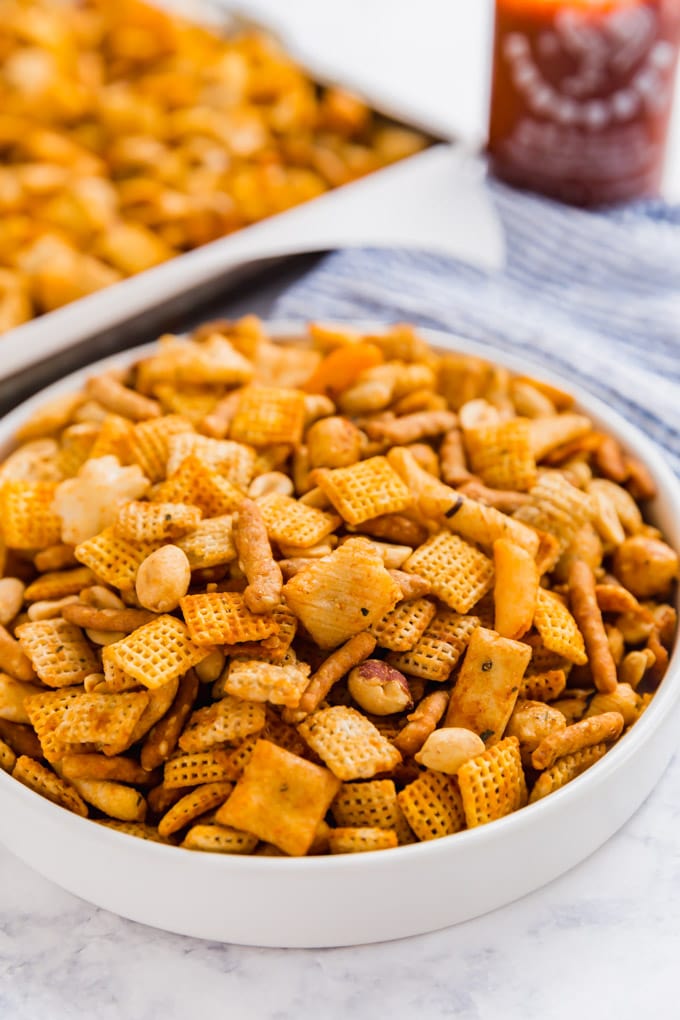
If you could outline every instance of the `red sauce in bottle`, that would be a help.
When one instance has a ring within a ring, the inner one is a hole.
[[[680,41],[680,0],[497,0],[489,151],[491,172],[515,185],[536,190],[573,204],[592,205],[618,202],[659,192],[672,102],[674,77]]]

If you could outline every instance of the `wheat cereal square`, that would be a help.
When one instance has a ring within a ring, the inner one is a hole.
[[[185,596],[180,601],[180,606],[193,641],[200,645],[224,645],[263,640],[278,632],[278,624],[273,614],[254,614],[246,606],[243,594],[231,592],[205,593]]]
[[[346,522],[351,525],[358,525],[372,518],[405,510],[412,502],[411,492],[384,456],[376,456],[347,467],[332,469],[319,469],[314,474],[314,480]]]
[[[507,737],[462,765],[457,774],[467,825],[471,828],[499,819],[523,807],[527,801],[526,782],[520,756],[519,743],[516,737]]]
[[[201,521],[195,528],[174,543],[185,552],[192,570],[203,569],[230,563],[236,558],[236,550],[233,538],[233,515],[227,514],[206,519]]]
[[[524,492],[532,488],[537,478],[536,463],[532,448],[530,420],[518,417],[503,422],[475,427],[464,431],[465,444],[472,472],[480,477],[483,483],[491,488]]]
[[[380,647],[397,652],[408,652],[416,646],[432,621],[437,611],[435,603],[428,598],[414,598],[400,603],[371,627],[370,632],[375,636]]]
[[[22,755],[17,759],[12,772],[13,778],[37,793],[56,804],[70,811],[83,817],[88,817],[88,808],[74,787],[68,782],[56,775],[49,769],[28,756]]]
[[[340,827],[330,830],[328,834],[329,850],[331,854],[339,854],[365,852],[392,849],[398,846],[398,838],[395,831],[390,829],[363,827]]]
[[[145,476],[153,483],[161,482],[166,476],[169,453],[169,444],[172,437],[185,432],[193,432],[193,427],[189,421],[177,415],[167,415],[162,417],[136,424],[130,430],[126,441],[129,452],[130,460],[140,466]]]
[[[303,549],[312,547],[320,542],[338,527],[340,520],[338,516],[304,504],[293,498],[279,493],[271,493],[257,499],[257,503],[263,518],[269,538],[278,543],[291,544]]]
[[[542,640],[544,647],[576,665],[584,665],[587,661],[584,639],[572,614],[556,594],[539,587],[534,618],[534,625]]]
[[[179,740],[179,745],[182,750],[189,753],[204,751],[221,744],[239,742],[251,735],[260,732],[265,726],[265,708],[263,704],[228,695],[208,706],[198,709],[192,713]]]
[[[75,551],[76,559],[88,567],[101,580],[107,584],[122,589],[134,587],[139,566],[161,543],[157,542],[143,543],[131,542],[116,535],[113,524],[91,538],[76,546]]]
[[[172,758],[164,763],[164,772],[163,787],[169,791],[202,785],[207,783],[220,782],[234,779],[233,769],[231,765],[229,753],[221,749],[217,748],[205,751],[180,755]]]
[[[263,702],[296,708],[309,682],[309,672],[296,665],[280,665],[254,660],[247,661],[232,661],[225,682],[225,690],[236,698],[248,701]]]
[[[95,580],[93,573],[86,567],[79,567],[74,569],[47,572],[41,575],[25,589],[24,596],[26,602],[35,602],[45,600],[57,600],[80,593],[83,589],[93,584]]]
[[[494,577],[493,561],[458,535],[443,531],[431,537],[410,556],[402,568],[405,572],[419,575],[429,582],[433,594],[452,609],[461,614],[467,613],[492,588]]]
[[[130,746],[135,729],[148,704],[149,697],[146,692],[103,694],[90,692],[81,694],[77,697],[62,704],[60,719],[54,731],[54,738],[64,744],[93,744],[102,749],[107,756],[119,755]]]
[[[413,835],[400,807],[394,782],[390,779],[343,783],[342,787],[331,805],[331,812],[337,826],[355,828],[375,828],[395,830],[400,845],[413,842]]]
[[[239,489],[245,492],[253,477],[256,457],[256,452],[251,446],[231,440],[219,440],[197,433],[185,432],[172,437],[169,444],[169,455],[167,467],[168,476],[173,475],[187,457],[194,456],[213,472],[225,478]]]
[[[153,503],[132,501],[121,506],[114,527],[114,536],[135,544],[159,544],[176,539],[196,529],[199,525],[202,514],[198,507],[177,503]]]
[[[179,502],[198,507],[206,518],[218,517],[231,513],[237,509],[245,497],[243,493],[231,482],[217,473],[195,455],[189,455],[182,463],[175,473],[168,477],[153,494],[153,502]]]
[[[4,542],[8,548],[39,550],[61,542],[61,519],[53,508],[53,503],[56,487],[53,482],[14,479],[5,481],[0,489],[0,510]]]
[[[232,783],[228,781],[220,781],[202,785],[183,796],[163,815],[158,824],[158,831],[161,836],[166,838],[188,825],[206,813],[222,805],[233,789]]]
[[[16,635],[23,650],[30,660],[37,675],[44,684],[54,688],[71,686],[82,683],[86,676],[99,671],[99,662],[79,627],[62,619],[48,619],[24,623],[16,629]]]
[[[301,441],[304,426],[305,408],[304,394],[300,391],[270,386],[252,386],[242,390],[236,412],[231,423],[229,435],[231,439],[259,448],[279,444],[289,444],[296,447]]]
[[[298,725],[298,731],[306,742],[338,778],[344,781],[363,778],[371,778],[378,773],[391,771],[402,759],[401,754],[362,713],[351,707],[333,706],[314,713]]]
[[[480,624],[478,616],[463,615],[441,606],[421,638],[412,649],[399,653],[391,652],[386,659],[389,665],[411,676],[436,682],[446,682],[465,651],[473,633]]]
[[[200,646],[192,640],[184,623],[169,615],[161,615],[134,631],[125,638],[106,647],[103,654],[104,660],[108,659],[147,688],[156,689],[181,676],[209,655],[213,648]]]
[[[400,807],[409,825],[419,840],[426,841],[454,834],[465,828],[466,822],[461,797],[454,778],[441,773],[428,770],[404,788],[397,796]]]
[[[251,854],[259,842],[258,837],[227,826],[214,824],[199,824],[191,827],[180,846],[186,849],[208,852],[236,854]]]

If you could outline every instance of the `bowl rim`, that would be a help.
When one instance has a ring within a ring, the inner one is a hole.
[[[680,639],[676,637],[666,674],[648,708],[631,729],[594,765],[551,795],[493,822],[433,840],[391,848],[388,862],[382,849],[355,854],[263,858],[255,855],[199,853],[181,847],[143,839],[81,817],[49,801],[0,769],[0,801],[6,794],[23,800],[27,808],[52,812],[54,821],[70,827],[75,839],[82,836],[110,846],[131,849],[131,839],[137,844],[137,852],[162,856],[191,871],[196,868],[233,869],[246,876],[263,872],[283,874],[381,868],[419,854],[423,859],[455,853],[455,847],[474,848],[475,843],[502,840],[505,834],[530,829],[541,819],[567,808],[570,802],[605,784],[610,776],[647,743],[680,701]],[[657,499],[666,505],[674,520],[680,521],[680,482],[664,459],[663,452],[649,437],[581,385],[523,355],[515,354],[492,343],[477,341],[447,330],[417,327],[417,334],[438,350],[477,355],[514,372],[550,382],[574,396],[576,407],[602,423],[640,457],[651,472],[658,487]],[[51,399],[73,391],[92,373],[127,366],[157,349],[157,340],[90,363],[36,393],[0,419],[0,451],[10,446],[14,433],[30,413]],[[262,321],[267,334],[276,342],[306,337],[306,322],[275,319]],[[353,320],[333,320],[333,324],[379,335],[390,327],[385,321]],[[680,547],[680,530],[673,544]]]

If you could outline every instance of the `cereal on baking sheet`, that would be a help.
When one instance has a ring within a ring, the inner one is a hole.
[[[0,526],[0,767],[44,795],[117,831],[197,851],[283,857],[383,850],[447,836],[505,816],[558,790],[597,762],[644,713],[667,667],[677,618],[668,600],[678,572],[678,557],[641,515],[641,469],[558,394],[474,359],[429,354],[410,327],[396,327],[381,337],[321,325],[312,329],[316,350],[271,344],[260,322],[207,324],[190,339],[170,337],[128,373],[91,380],[84,393],[35,418],[25,440],[0,467]]]

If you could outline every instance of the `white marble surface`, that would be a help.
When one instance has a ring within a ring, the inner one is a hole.
[[[501,910],[448,930],[393,943],[332,950],[260,950],[198,941],[149,929],[101,911],[56,888],[0,848],[0,1018],[6,1020],[196,1020],[220,1015],[235,1020],[365,1020],[383,1017],[428,1020],[589,1020],[593,1018],[676,1020],[680,1013],[677,978],[680,943],[680,761],[677,757],[650,798],[617,835],[586,861],[550,885]],[[531,867],[531,861],[508,862],[509,867]]]

